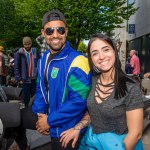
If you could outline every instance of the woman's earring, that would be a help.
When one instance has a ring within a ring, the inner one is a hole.
[[[93,64],[93,69],[95,73],[99,74],[101,71],[94,65]]]

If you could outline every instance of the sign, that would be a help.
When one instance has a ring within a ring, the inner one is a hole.
[[[128,27],[128,33],[131,34],[135,34],[135,24],[129,24]]]

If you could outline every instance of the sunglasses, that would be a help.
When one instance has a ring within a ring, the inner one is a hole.
[[[65,34],[66,30],[65,27],[53,27],[51,28],[46,28],[45,33],[48,35],[52,35],[54,32],[54,30],[58,30],[56,31],[61,35]]]

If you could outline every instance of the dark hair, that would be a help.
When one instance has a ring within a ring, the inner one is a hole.
[[[99,39],[108,43],[113,49],[115,53],[115,61],[114,65],[115,71],[114,81],[115,85],[114,90],[115,88],[115,93],[114,98],[118,99],[119,98],[124,97],[126,95],[127,89],[126,82],[128,81],[134,83],[136,83],[126,75],[121,68],[121,63],[119,59],[118,52],[118,51],[114,42],[111,38],[106,35],[104,35],[100,33],[97,33],[93,35],[92,36],[88,44],[88,49],[87,47],[88,53],[89,63],[94,75],[100,74],[100,72],[95,72],[95,66],[94,66],[92,61],[91,59],[90,48],[92,43],[97,39]]]

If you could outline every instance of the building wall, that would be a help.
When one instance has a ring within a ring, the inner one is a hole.
[[[122,43],[121,47],[119,51],[119,54],[122,65],[123,70],[125,65],[127,55],[131,49],[135,49],[137,52],[137,54],[140,59],[141,69],[141,73],[143,73],[150,72],[150,31],[150,0],[128,0],[128,4],[129,3],[135,2],[134,6],[135,8],[139,8],[136,13],[129,18],[129,20],[124,22],[123,26],[125,26],[124,28],[116,29],[114,30],[115,36],[114,34],[114,38],[118,36],[116,35],[119,35],[119,38]],[[129,24],[135,24],[135,33],[133,34],[129,34],[129,28],[128,30]]]
[[[136,8],[139,7],[138,11],[132,16],[130,18],[128,22],[128,26],[130,24],[135,24],[135,34],[128,34],[127,38],[128,44],[128,51],[132,49],[135,49],[137,52],[140,59],[141,67],[141,73],[150,72],[150,64],[149,66],[150,60],[150,0],[136,0],[134,5]]]
[[[128,35],[128,39],[129,41],[144,35],[150,33],[150,18],[149,20],[150,16],[150,0],[135,0],[135,8],[138,8],[139,7],[138,11],[133,15],[130,18],[128,22],[128,24],[135,24],[135,34],[130,34]]]
[[[126,41],[127,37],[126,26],[126,22],[125,22],[122,24],[123,28],[119,28],[114,30],[114,38],[113,36],[114,40],[119,44],[117,44],[118,46],[116,47],[119,47],[118,50],[119,57],[122,65],[122,69],[125,70],[126,56]],[[120,47],[119,45],[120,43]]]

